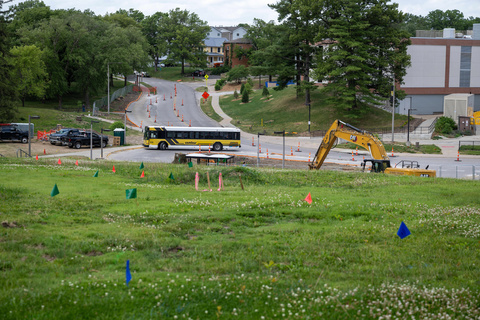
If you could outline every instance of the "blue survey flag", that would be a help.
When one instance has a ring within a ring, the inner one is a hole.
[[[401,239],[403,239],[411,234],[410,230],[408,228],[403,221],[402,221],[398,231],[397,234]]]
[[[126,283],[127,287],[132,278],[131,275],[129,265],[129,260],[127,260],[126,265]]]

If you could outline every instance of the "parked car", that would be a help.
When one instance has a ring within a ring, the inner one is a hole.
[[[200,76],[205,76],[205,71],[203,70],[197,70],[193,72],[192,75],[193,76],[202,77]]]
[[[86,131],[84,132],[80,132],[79,134],[73,135],[68,137],[68,147],[70,148],[74,148],[79,149],[83,146],[90,146],[90,137],[91,133]],[[94,132],[93,131],[92,138],[92,146],[96,147],[100,147],[102,142],[102,147],[106,147],[108,143],[108,137],[104,135],[105,136],[100,137],[100,135]]]
[[[0,140],[3,141],[20,141],[23,143],[28,143],[28,131],[20,130],[17,125],[11,124],[0,124]]]
[[[50,134],[49,140],[52,145],[68,145],[68,140],[67,142],[68,137],[74,135],[79,134],[80,130],[79,129],[71,128],[64,128],[62,129],[61,129],[55,133]]]

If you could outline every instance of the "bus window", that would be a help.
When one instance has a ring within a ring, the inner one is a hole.
[[[171,131],[168,131],[166,135],[167,138],[171,139],[175,138],[175,132]]]
[[[199,139],[200,137],[200,135],[198,131],[193,133],[195,134],[195,139]]]
[[[196,133],[192,132],[189,132],[189,137],[190,139],[194,139],[194,134]]]
[[[150,133],[150,138],[153,139],[158,139],[158,133],[157,131],[153,131],[151,132]]]

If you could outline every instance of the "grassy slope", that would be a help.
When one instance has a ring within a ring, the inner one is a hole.
[[[268,100],[262,97],[262,90],[255,91],[250,97],[250,103],[246,104],[242,103],[240,98],[236,100],[230,95],[221,97],[220,103],[224,111],[233,118],[240,121],[238,124],[242,129],[253,133],[265,130],[269,133],[272,131],[280,131],[285,130],[291,132],[304,132],[308,130],[308,107],[305,106],[303,97],[296,99],[295,88],[296,87],[292,86],[282,91],[269,90],[271,98]],[[363,129],[387,127],[391,124],[391,114],[376,108],[372,108],[370,112],[362,118],[356,119],[351,119],[345,112],[337,110],[331,106],[325,105],[323,93],[319,90],[313,90],[311,97],[311,131],[328,129],[335,119],[341,119],[351,124],[359,127]],[[396,115],[396,126],[402,126],[406,120],[406,116]],[[264,127],[260,127],[262,118],[264,122]]]
[[[429,318],[443,311],[453,317],[478,316],[479,295],[480,203],[477,192],[480,182],[443,179],[428,179],[357,173],[341,173],[322,171],[298,171],[219,167],[195,167],[161,164],[146,164],[144,179],[140,179],[139,163],[81,162],[79,168],[66,158],[61,167],[52,162],[17,159],[0,159],[2,178],[0,182],[1,220],[13,227],[0,229],[0,313],[6,318],[136,318],[253,319],[287,318],[291,319],[360,317],[373,318],[398,311],[401,318],[407,318],[409,310],[418,318]],[[205,189],[207,171],[216,190],[218,172],[222,172],[225,182],[224,192],[194,192],[195,171],[201,172],[200,190]],[[405,221],[413,234],[402,241],[395,234],[401,221]],[[125,288],[125,261],[130,259],[133,281]],[[138,188],[138,200],[125,200],[125,189]],[[61,193],[53,198],[49,196],[54,183]],[[311,206],[302,200],[310,191],[313,199]],[[238,177],[241,173],[246,190],[241,191]],[[170,172],[175,176],[174,182],[168,179]],[[92,178],[97,169],[100,177]],[[114,164],[117,174],[110,172]]]

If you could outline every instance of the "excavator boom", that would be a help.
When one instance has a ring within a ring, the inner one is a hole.
[[[374,159],[385,160],[389,160],[388,156],[380,140],[370,133],[355,127],[339,120],[335,120],[325,135],[320,146],[317,151],[313,160],[309,165],[311,169],[319,169],[323,164],[328,154],[335,144],[335,143],[339,138],[350,142],[360,146],[369,151]]]

